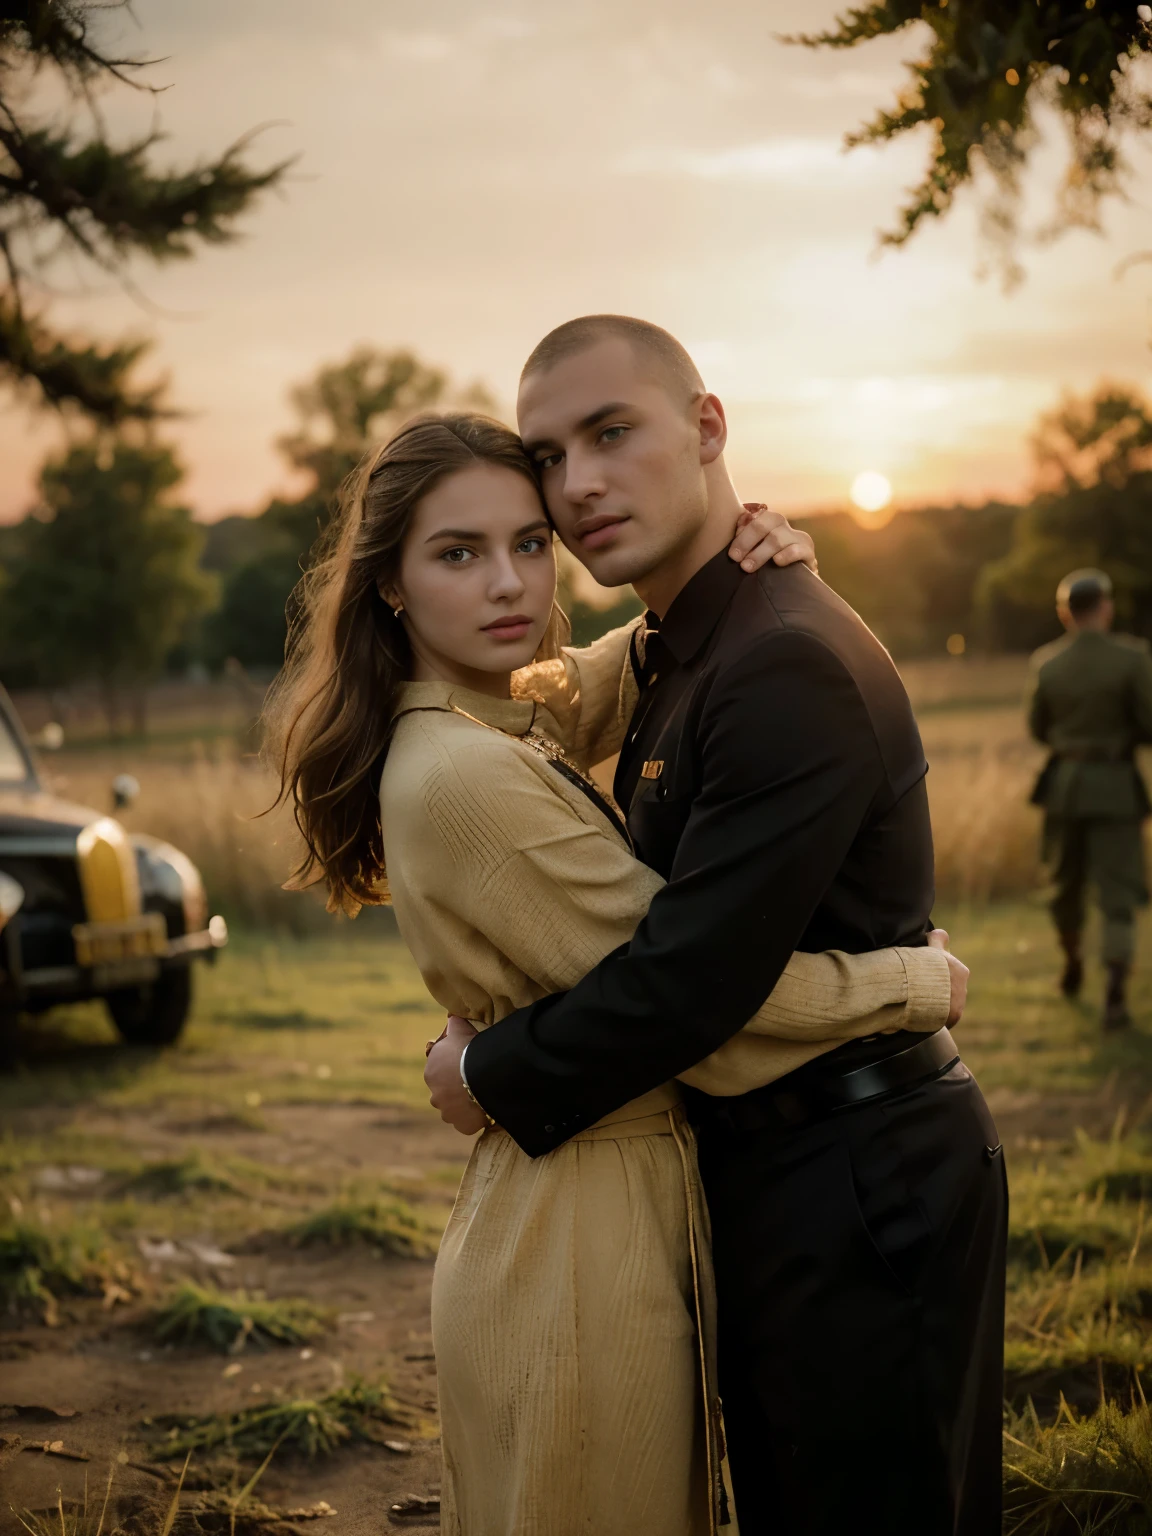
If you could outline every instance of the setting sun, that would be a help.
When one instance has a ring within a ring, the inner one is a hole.
[[[850,494],[853,504],[862,511],[869,513],[875,513],[886,507],[892,498],[892,488],[888,479],[878,472],[869,470],[859,473],[853,481]]]

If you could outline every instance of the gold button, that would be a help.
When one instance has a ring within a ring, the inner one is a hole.
[[[664,764],[664,760],[649,760],[644,763],[641,772],[641,777],[648,780],[654,780],[659,778],[663,770]]]

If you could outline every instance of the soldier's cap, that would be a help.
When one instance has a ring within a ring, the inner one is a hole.
[[[1065,576],[1058,585],[1056,596],[1057,607],[1066,607],[1073,613],[1092,609],[1102,600],[1113,597],[1113,583],[1105,571],[1093,568],[1082,568],[1074,571]]]

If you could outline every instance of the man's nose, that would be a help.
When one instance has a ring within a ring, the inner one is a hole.
[[[606,488],[598,462],[591,454],[569,451],[565,458],[564,494],[566,499],[573,504],[578,504],[604,496]]]

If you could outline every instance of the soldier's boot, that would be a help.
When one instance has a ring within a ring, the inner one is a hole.
[[[1127,961],[1110,961],[1107,967],[1107,983],[1103,1021],[1105,1031],[1120,1030],[1129,1027],[1131,1023],[1127,1005],[1127,984],[1130,966]]]
[[[1060,981],[1060,990],[1066,998],[1073,999],[1079,996],[1083,982],[1083,965],[1081,953],[1081,937],[1079,932],[1065,932],[1060,934],[1060,941],[1065,957],[1065,965]]]

